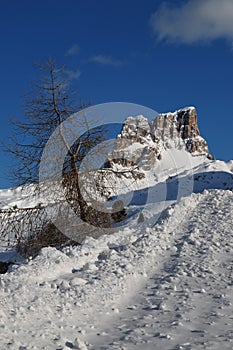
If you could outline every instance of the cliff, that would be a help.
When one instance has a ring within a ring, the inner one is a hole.
[[[108,159],[105,165],[107,167],[113,167],[117,165],[124,167],[138,166],[145,170],[149,170],[156,162],[162,159],[164,151],[174,148],[180,150],[184,150],[194,156],[205,156],[210,159],[213,159],[209,151],[207,142],[200,136],[200,132],[198,127],[196,109],[192,106],[172,112],[160,114],[150,123],[148,119],[141,115],[134,117],[128,117],[124,122],[121,133],[117,137],[114,146],[114,150],[108,155]]]

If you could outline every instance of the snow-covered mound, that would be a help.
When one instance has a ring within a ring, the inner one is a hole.
[[[32,185],[28,186],[20,187],[1,190],[0,191],[0,209],[4,209],[17,206],[19,208],[24,208],[31,207],[35,206],[38,202],[38,201],[34,195],[35,191],[35,187]]]
[[[101,349],[197,349],[228,350],[232,349],[233,310],[232,269],[233,246],[232,233],[233,211],[233,191],[214,190],[192,195],[163,211],[155,226],[148,227],[146,221],[139,223],[132,218],[127,227],[113,235],[105,235],[96,240],[89,238],[79,247],[69,247],[60,252],[54,248],[45,248],[37,258],[19,266],[14,266],[11,272],[2,276],[0,280],[0,298],[1,302],[0,319],[0,348],[35,350]],[[152,218],[156,210],[155,205],[148,205],[148,212]]]

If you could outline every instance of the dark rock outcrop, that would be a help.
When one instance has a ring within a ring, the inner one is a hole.
[[[0,261],[0,274],[5,274],[8,270],[9,266],[13,264],[10,262],[4,262]]]

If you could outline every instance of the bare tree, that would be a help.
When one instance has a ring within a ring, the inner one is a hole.
[[[16,164],[12,172],[13,180],[16,185],[23,185],[31,183],[38,183],[39,179],[39,170],[40,162],[43,150],[48,140],[55,129],[60,126],[62,131],[62,124],[71,114],[80,110],[85,107],[82,103],[78,104],[74,103],[75,93],[71,91],[69,79],[64,67],[59,67],[54,60],[49,60],[43,65],[37,65],[40,75],[38,82],[32,84],[30,91],[24,98],[24,112],[21,120],[13,121],[14,130],[11,144],[7,146],[7,151],[11,153],[15,158]]]
[[[52,140],[54,148],[53,158],[58,159],[60,155],[58,150],[57,143],[61,144],[66,154],[64,161],[62,172],[62,185],[65,190],[66,199],[70,204],[76,214],[80,216],[81,220],[87,223],[92,224],[98,227],[109,227],[111,216],[105,212],[93,208],[85,199],[80,187],[80,164],[85,157],[89,150],[104,140],[103,130],[100,128],[91,129],[84,115],[78,122],[85,126],[86,132],[79,137],[71,146],[67,137],[67,130],[64,129],[64,122],[68,120],[73,113],[83,110],[83,108],[88,106],[81,103],[77,104],[74,102],[77,98],[76,94],[72,91],[68,76],[64,67],[59,67],[54,60],[49,60],[43,65],[39,65],[40,75],[38,82],[34,83],[29,94],[25,97],[24,104],[25,106],[23,120],[14,122],[14,133],[11,144],[7,146],[7,151],[14,156],[16,163],[12,172],[14,181],[16,185],[39,184],[40,166],[43,153],[48,140]],[[57,135],[53,140],[53,133],[56,129]],[[59,200],[59,193],[53,200]],[[71,125],[68,132],[72,133],[72,126]],[[82,172],[82,178],[86,173]],[[48,167],[50,160],[48,159]]]

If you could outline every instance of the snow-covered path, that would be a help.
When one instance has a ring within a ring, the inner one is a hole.
[[[194,207],[189,209],[182,223],[176,229],[173,234],[168,251],[160,258],[157,265],[153,266],[148,265],[148,278],[140,290],[120,312],[118,319],[107,327],[102,329],[102,336],[93,339],[94,343],[93,349],[137,349],[141,348],[150,350],[155,349],[232,349],[233,345],[233,261],[233,245],[231,227],[233,216],[232,196],[226,195],[222,197],[213,192],[198,198]],[[171,222],[163,228],[166,234],[169,230]]]
[[[36,349],[61,350],[76,349],[149,349],[187,349],[233,349],[233,236],[232,232],[233,212],[233,193],[229,191],[205,191],[204,194],[195,194],[182,200],[175,206],[166,210],[155,227],[150,228],[144,223],[127,228],[112,236],[102,236],[98,240],[88,239],[82,247],[69,249],[64,253],[51,248],[43,250],[40,256],[26,265],[16,268],[12,272],[2,276],[0,280],[0,348],[23,350]]]

